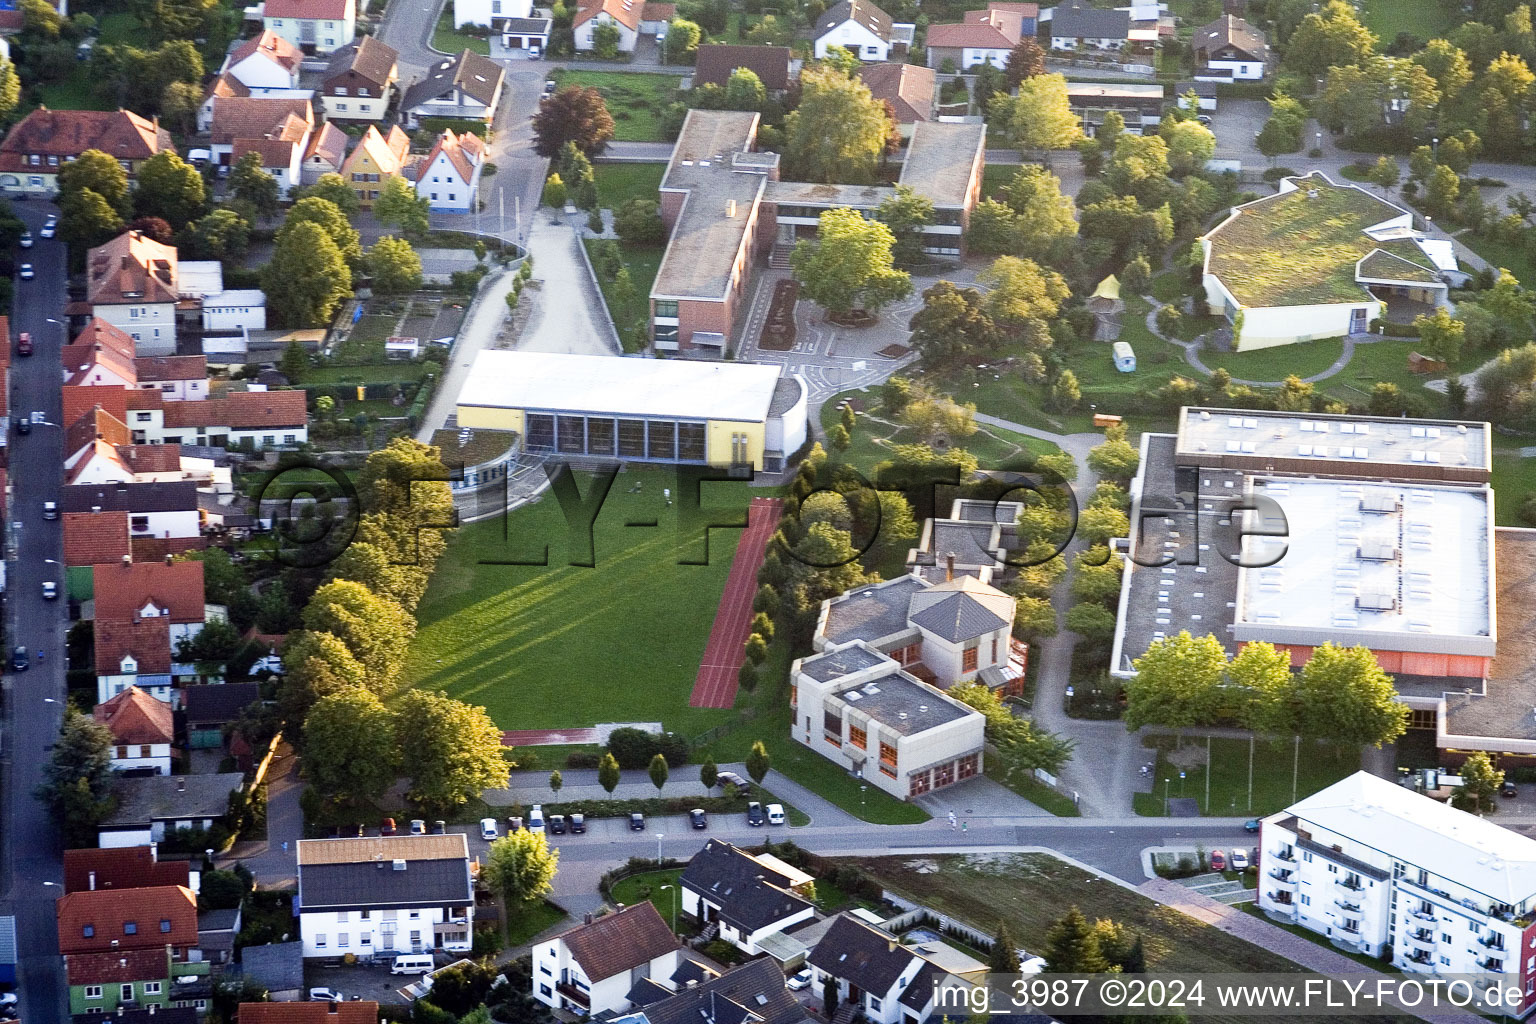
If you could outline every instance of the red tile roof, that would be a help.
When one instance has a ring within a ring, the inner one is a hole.
[[[381,90],[398,76],[397,60],[399,52],[372,36],[364,35],[356,42],[341,48],[333,53],[325,75],[324,86],[326,93],[330,94],[334,84],[348,84],[354,78],[371,83]]]
[[[137,663],[139,674],[168,674],[171,668],[171,654],[169,630],[170,620],[164,616],[142,619],[136,623],[131,620],[104,620],[98,615],[94,628],[94,649],[96,670],[99,675],[118,674],[124,655],[131,655]]]
[[[89,985],[118,984],[167,978],[171,970],[168,950],[158,946],[153,948],[133,949],[92,953],[76,953],[65,958],[68,985]],[[102,1020],[108,1020],[110,1015],[102,1014]]]
[[[580,0],[578,10],[573,20],[573,27],[580,26],[600,13],[606,12],[615,20],[620,22],[634,31],[638,31],[642,4],[639,0]]]
[[[122,744],[169,744],[174,738],[173,712],[169,704],[159,700],[136,686],[129,688],[93,708],[93,718],[108,727],[115,742]]]
[[[231,392],[222,397],[198,401],[176,401],[164,403],[164,427],[208,427],[223,426],[233,429],[251,429],[304,426],[306,422],[306,392],[299,390],[261,392]]]
[[[95,889],[125,889],[161,886],[189,886],[189,862],[176,860],[160,861],[156,847],[146,845],[126,848],[69,850],[63,854],[64,884],[66,893],[91,889],[93,880]]]
[[[125,411],[151,411],[165,408],[166,403],[161,392],[156,389],[125,389]]]
[[[641,20],[645,22],[670,22],[676,15],[676,3],[660,2],[649,0],[641,5]]]
[[[137,383],[131,352],[126,357],[115,349],[104,345],[99,348],[92,344],[77,344],[64,347],[61,351],[61,367],[70,374],[65,383],[71,386],[131,386]]]
[[[328,121],[318,130],[311,134],[309,145],[303,159],[308,162],[317,157],[325,164],[337,169],[342,166],[349,141],[348,136],[333,124]]]
[[[97,407],[88,411],[69,426],[66,431],[64,451],[66,458],[72,457],[94,443],[99,442],[107,446],[109,451],[117,446],[131,444],[132,440],[130,431],[123,421],[101,407]],[[72,469],[77,469],[88,459],[82,459]],[[91,389],[106,392],[105,388]]]
[[[1021,39],[1023,14],[1009,8],[1014,5],[990,7],[986,10],[966,12],[963,22],[929,25],[926,45],[931,47],[950,48],[970,48],[1011,49]]]
[[[12,127],[0,146],[0,171],[19,172],[29,167],[28,156],[42,156],[44,165],[34,169],[55,172],[66,157],[75,157],[89,149],[98,149],[120,160],[141,161],[163,150],[175,150],[170,133],[153,122],[127,111],[52,110],[41,106]],[[47,157],[57,157],[58,164],[47,167]]]
[[[120,328],[100,318],[93,318],[87,324],[74,338],[69,347],[88,346],[99,346],[110,349],[119,355],[130,360],[135,357],[135,344],[131,336]]]
[[[97,620],[128,622],[150,603],[169,613],[169,621],[179,624],[204,622],[204,583],[203,564],[199,561],[181,561],[167,565],[163,561],[129,564],[97,564],[94,569],[95,615]]]
[[[446,156],[463,182],[469,185],[474,179],[475,168],[483,161],[485,150],[483,141],[475,134],[466,132],[459,136],[446,128],[437,139],[433,147],[421,165],[423,171],[433,163],[441,153]]]
[[[92,304],[134,304],[175,302],[179,297],[176,280],[177,252],[176,247],[164,245],[136,231],[127,231],[106,243],[90,250],[87,257],[88,297]]]
[[[177,355],[173,356],[142,356],[134,359],[134,369],[139,382],[158,382],[204,380],[208,379],[207,360],[204,355]]]
[[[259,139],[283,125],[289,114],[312,126],[314,119],[312,105],[307,98],[241,97],[216,97],[213,102],[211,140],[214,145],[231,145],[238,139]]]
[[[302,50],[284,38],[269,30],[265,30],[258,36],[248,40],[231,52],[226,67],[232,67],[251,56],[258,53],[282,67],[291,74],[299,68],[303,58]]]
[[[409,137],[396,125],[392,126],[387,138],[373,125],[369,125],[357,145],[347,157],[342,169],[343,177],[347,177],[355,161],[361,160],[365,155],[371,158],[373,166],[382,177],[398,174],[409,149]]]
[[[237,1024],[379,1024],[378,1002],[373,1001],[354,1001],[331,1004],[325,1002],[312,1001],[304,1002],[240,1003],[236,1018]],[[330,1011],[334,1004],[335,1012]]]
[[[123,512],[65,513],[61,516],[64,547],[64,561],[66,566],[75,567],[121,562],[123,556],[131,554],[129,539],[129,514]]]
[[[117,448],[117,456],[128,469],[135,474],[172,473],[179,473],[181,469],[181,446],[177,444],[149,445],[131,445],[122,445]]]
[[[83,891],[66,894],[56,902],[60,952],[65,954],[86,953],[171,946],[192,947],[198,942],[196,897],[190,889],[180,886]]]
[[[588,979],[593,984],[680,949],[680,944],[652,902],[646,901],[575,927],[557,936],[565,945]]]
[[[138,536],[131,539],[132,558],[136,562],[163,561],[167,555],[175,556],[191,551],[205,550],[209,544],[207,538],[202,536],[190,537],[156,537]]]
[[[303,20],[324,20],[343,21],[355,11],[355,0],[267,0],[264,10],[264,18],[289,18]]]
[[[204,101],[213,98],[244,98],[250,96],[250,89],[228,72],[217,75],[204,92]]]
[[[875,99],[889,101],[895,110],[898,123],[905,124],[929,120],[933,117],[936,88],[936,75],[934,69],[910,64],[883,63],[864,65],[856,73]]]
[[[248,152],[256,152],[261,158],[263,168],[289,168],[293,166],[296,150],[301,159],[313,126],[311,122],[290,113],[271,129],[258,138],[236,137],[232,143],[231,161],[236,162]]]
[[[121,421],[126,421],[128,395],[134,393],[127,389],[81,386],[64,386],[62,390],[62,422],[72,424],[99,406]]]

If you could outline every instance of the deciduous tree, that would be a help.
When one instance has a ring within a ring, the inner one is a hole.
[[[888,126],[883,106],[874,100],[864,82],[819,64],[802,70],[800,104],[785,120],[787,170],[803,181],[861,184],[874,182],[886,144]]]
[[[90,149],[83,151],[75,160],[64,163],[58,170],[57,180],[61,203],[72,194],[88,189],[94,192],[110,206],[120,219],[126,220],[131,211],[127,172],[115,158],[99,150]]]
[[[372,208],[375,218],[381,223],[399,230],[410,238],[423,238],[430,230],[430,202],[425,196],[419,195],[409,181],[398,175],[387,179],[381,188],[379,196],[374,200]]]
[[[1406,729],[1408,709],[1397,700],[1391,678],[1380,668],[1372,651],[1363,645],[1348,648],[1326,643],[1314,649],[1311,658],[1301,671],[1298,693],[1300,728],[1304,734],[1351,744],[1380,746],[1401,736]]]
[[[282,658],[285,671],[279,695],[279,702],[288,721],[302,723],[310,708],[322,697],[347,690],[367,687],[368,674],[340,638],[325,632],[301,631],[290,635],[283,649]]]
[[[1322,9],[1303,18],[1287,45],[1285,63],[1287,69],[1301,75],[1320,76],[1333,67],[1359,65],[1374,53],[1376,38],[1359,20],[1353,7],[1344,0],[1331,0]]]
[[[366,265],[372,278],[374,292],[383,295],[397,295],[412,292],[421,286],[423,277],[421,261],[413,246],[406,240],[390,236],[382,236],[369,248],[366,259]]]
[[[1496,799],[1505,777],[1505,772],[1495,768],[1488,754],[1483,751],[1475,751],[1467,756],[1460,769],[1462,785],[1453,796],[1454,804],[1464,810],[1481,815],[1496,810]]]
[[[278,322],[293,327],[319,327],[328,325],[340,305],[352,292],[351,272],[341,251],[327,233],[316,223],[304,222],[285,229],[275,248],[263,278],[270,308]]]
[[[88,249],[102,244],[121,233],[125,227],[123,219],[107,200],[91,188],[81,188],[63,194],[59,202],[61,217],[59,230],[61,237],[79,249]]]
[[[221,260],[237,260],[244,256],[249,246],[250,224],[235,211],[221,207],[210,212],[189,226],[187,233],[191,248],[198,258]]]
[[[1439,307],[1432,316],[1420,315],[1415,318],[1413,326],[1418,329],[1421,350],[1432,358],[1448,363],[1454,363],[1459,359],[1465,339],[1465,323],[1452,317],[1446,309]]]
[[[886,198],[875,211],[875,218],[887,226],[894,236],[893,259],[897,264],[910,265],[923,261],[923,229],[934,222],[935,210],[932,202],[907,185],[897,185],[894,194]]]
[[[1045,52],[1033,38],[1024,37],[1011,50],[1005,65],[1005,79],[1009,90],[1018,88],[1025,80],[1046,74]]]
[[[317,589],[303,612],[304,625],[307,630],[327,632],[339,638],[368,673],[370,690],[386,695],[392,692],[409,643],[415,632],[415,620],[395,602],[351,581],[335,580]]]
[[[659,752],[652,757],[648,770],[648,774],[653,784],[658,789],[658,796],[663,791],[669,776],[669,768],[665,756]]]
[[[335,244],[350,268],[362,267],[363,254],[359,233],[351,224],[344,213],[333,203],[326,199],[311,196],[299,200],[289,210],[282,227],[277,233],[276,240],[280,245],[285,234],[303,223],[312,223],[320,227]]]
[[[171,149],[157,153],[138,167],[136,187],[132,197],[137,215],[164,218],[174,229],[180,229],[203,213],[207,199],[202,175]]]
[[[351,217],[359,212],[361,201],[357,193],[341,175],[336,173],[328,173],[322,175],[311,185],[305,187],[296,195],[296,199],[314,197],[330,201],[345,215]]]
[[[260,155],[252,150],[243,155],[235,163],[228,180],[229,193],[235,199],[249,206],[260,217],[273,217],[278,211],[280,192],[276,179],[262,167]]]
[[[868,221],[851,209],[839,208],[826,211],[820,215],[817,241],[800,240],[791,254],[791,264],[795,278],[801,285],[803,295],[820,305],[830,314],[845,314],[856,308],[872,311],[907,296],[911,290],[910,275],[893,266],[894,236],[886,225],[877,221]]]
[[[611,796],[620,781],[621,777],[619,764],[611,752],[605,752],[600,759],[598,773],[599,782],[605,790]]]
[[[999,95],[994,97],[989,118],[1004,133],[1019,150],[1058,150],[1070,148],[1083,137],[1079,119],[1072,111],[1068,100],[1066,79],[1061,74],[1042,74],[1023,80],[1019,86],[1016,96]]]
[[[727,81],[724,93],[725,108],[730,110],[749,111],[760,111],[766,103],[766,90],[759,76],[749,68],[741,67],[734,70]]]
[[[510,749],[502,745],[502,733],[483,708],[448,698],[445,694],[412,689],[399,699],[396,731],[402,764],[411,781],[408,798],[427,806],[446,809],[460,806],[486,789],[505,787],[512,762]]]
[[[588,156],[599,154],[614,135],[614,122],[598,89],[590,87],[566,86],[544,100],[533,119],[535,150],[541,157],[557,156],[566,142],[573,142]]]
[[[1175,636],[1155,640],[1143,655],[1132,662],[1137,674],[1125,687],[1127,703],[1124,719],[1128,729],[1135,730],[1146,724],[1155,724],[1180,730],[1206,723],[1219,700],[1219,692],[1224,680],[1227,658],[1219,640],[1210,634],[1194,638],[1186,629]]]
[[[983,296],[974,288],[959,288],[950,282],[941,280],[924,291],[922,308],[914,314],[909,324],[912,331],[911,344],[921,354],[924,364],[936,368],[953,368],[964,364],[991,350],[995,344],[994,326],[985,310]]]
[[[96,826],[113,807],[111,756],[112,734],[106,726],[79,712],[70,710],[66,713],[36,795],[53,809],[55,821],[59,823],[65,842],[73,846],[88,846],[96,840]]]
[[[520,829],[494,841],[489,848],[484,870],[486,885],[501,897],[509,917],[547,897],[552,890],[552,883],[558,870],[559,850],[550,848],[544,834]]]
[[[771,758],[764,744],[760,739],[753,743],[744,765],[749,775],[758,786],[762,785],[771,766]]]
[[[304,774],[321,795],[332,800],[357,803],[377,800],[395,780],[399,763],[397,755],[395,717],[372,692],[361,688],[350,688],[318,699],[304,719]]]

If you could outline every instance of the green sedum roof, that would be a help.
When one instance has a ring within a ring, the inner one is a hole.
[[[1438,283],[1440,279],[1437,270],[1417,245],[1407,239],[1394,239],[1379,243],[1378,248],[1361,261],[1358,268],[1358,277],[1368,279],[1412,283]]]
[[[1357,264],[1378,249],[1366,266],[1392,270],[1379,276],[1392,280],[1438,282],[1434,267],[1413,242],[1404,238],[1378,242],[1365,234],[1365,229],[1402,215],[1405,211],[1356,187],[1334,184],[1318,173],[1295,178],[1296,190],[1251,202],[1206,235],[1211,244],[1208,269],[1244,307],[1267,307],[1356,302],[1366,293],[1356,278]]]

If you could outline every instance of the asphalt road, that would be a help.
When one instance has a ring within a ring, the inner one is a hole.
[[[11,320],[12,340],[23,331],[33,334],[35,355],[12,359],[10,406],[11,419],[40,410],[48,425],[36,425],[26,438],[10,432],[8,470],[12,491],[11,528],[20,545],[10,560],[6,601],[7,643],[47,652],[47,660],[20,674],[7,671],[4,680],[6,703],[3,886],[7,911],[16,914],[20,957],[18,976],[21,1015],[26,1021],[47,1024],[68,1019],[62,960],[59,956],[54,904],[61,892],[62,871],[57,831],[48,810],[33,797],[61,722],[65,687],[63,658],[67,611],[66,600],[44,601],[40,584],[47,579],[63,584],[61,522],[41,519],[42,502],[60,497],[62,457],[60,350],[66,331],[61,314],[66,298],[66,255],[63,241],[38,238],[34,248],[17,253],[37,269],[34,281],[17,281]],[[15,204],[16,211],[35,233],[54,207],[34,201]]]

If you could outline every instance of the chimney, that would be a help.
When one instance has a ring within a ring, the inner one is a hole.
[[[88,873],[88,890],[95,891],[97,887],[96,884],[96,872],[93,870]]]
[[[181,793],[185,792],[185,783],[186,781],[184,776],[177,776],[177,792]]]
[[[119,945],[119,940],[114,938],[110,943],[110,948],[116,949]]]
[[[955,558],[953,552],[946,555],[946,582],[954,580],[954,570]]]
[[[584,914],[584,924],[589,925],[593,923],[594,919],[593,914],[588,912]]]
[[[157,1004],[151,1002],[148,1006],[148,1013],[151,1015],[155,1015],[157,1008]]]
[[[173,564],[173,556],[168,552],[165,556],[165,563],[168,567]]]
[[[122,557],[122,565],[127,566],[131,564],[131,555],[125,553]],[[99,511],[98,507],[92,511]]]
[[[888,952],[894,953],[896,951],[898,943],[896,939],[893,937],[888,940]]]
[[[116,1009],[116,1015],[120,1017],[124,1015],[125,1009],[123,1005],[119,1004]],[[125,960],[121,962],[121,966],[126,966],[126,962]]]

